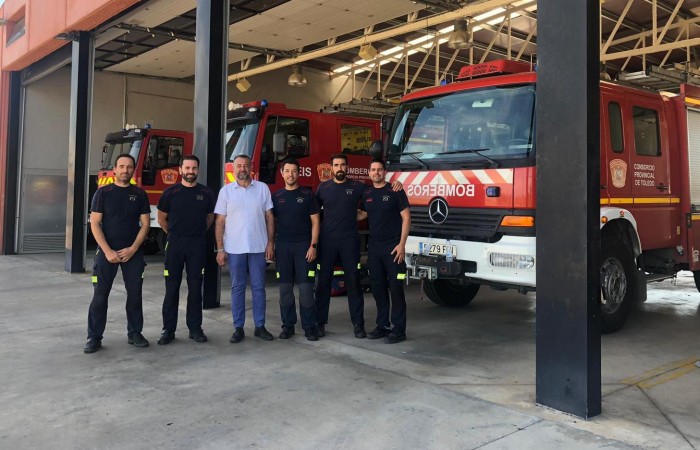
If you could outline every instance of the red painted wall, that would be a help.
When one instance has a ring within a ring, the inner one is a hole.
[[[20,70],[49,54],[69,42],[54,38],[61,33],[72,31],[87,31],[92,29],[129,7],[138,2],[138,0],[5,0],[3,16],[9,23],[2,28],[0,44],[4,49],[0,61],[0,67],[4,70]],[[25,35],[6,46],[7,39],[12,30],[12,24],[24,16],[25,21]]]

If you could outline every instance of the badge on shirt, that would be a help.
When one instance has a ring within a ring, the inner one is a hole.
[[[131,194],[133,195],[129,195],[129,200],[133,202],[135,202],[139,196]]]
[[[351,188],[348,189],[346,189],[345,192],[347,195],[352,195],[353,193],[353,189]]]
[[[196,200],[201,201],[205,200],[204,199],[204,195],[196,195]]]
[[[297,197],[296,201],[298,202],[296,203],[300,203],[300,204],[304,202],[304,197]]]
[[[384,195],[383,197],[382,195],[382,199],[384,202],[388,202],[390,198],[390,196],[388,195]]]

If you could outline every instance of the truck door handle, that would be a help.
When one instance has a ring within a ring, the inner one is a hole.
[[[669,188],[669,186],[665,185],[662,183],[658,185],[657,184],[656,188],[661,191],[667,191]]]

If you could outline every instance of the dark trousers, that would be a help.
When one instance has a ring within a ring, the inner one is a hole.
[[[302,327],[305,330],[316,328],[316,316],[315,301],[313,291],[313,284],[315,277],[314,263],[307,262],[306,254],[310,246],[310,240],[300,242],[275,242],[275,259],[280,295],[280,312],[283,326],[294,327],[297,321],[294,291],[294,283],[298,285],[299,293],[300,312]]]
[[[178,316],[179,294],[182,278],[183,266],[186,270],[188,291],[187,302],[186,323],[189,330],[194,331],[201,329],[202,321],[202,285],[206,254],[206,238],[202,236],[177,236],[169,234],[164,258],[165,294],[162,310],[163,322],[163,330],[174,333],[177,326]]]
[[[391,253],[397,243],[389,245],[370,245],[368,251],[368,261],[372,292],[376,302],[377,310],[376,326],[389,328],[393,323],[395,334],[405,334],[406,326],[406,303],[403,285],[406,277],[406,266],[404,261],[400,264],[394,262],[394,257]]]
[[[318,282],[316,292],[316,308],[318,325],[325,325],[328,321],[332,278],[335,263],[339,260],[344,272],[346,285],[348,290],[348,302],[351,320],[354,326],[364,325],[364,300],[362,291],[360,287],[359,267],[360,253],[359,234],[349,238],[339,239],[332,236],[322,237],[319,244],[318,261]]]
[[[137,251],[129,261],[122,263],[110,263],[102,251],[98,249],[93,265],[92,280],[94,288],[94,294],[89,308],[88,321],[88,339],[92,338],[101,340],[106,326],[109,294],[118,270],[120,266],[127,294],[126,304],[127,326],[127,334],[130,338],[133,334],[142,332],[143,324],[142,297],[143,274],[146,265],[143,256],[142,250]]]

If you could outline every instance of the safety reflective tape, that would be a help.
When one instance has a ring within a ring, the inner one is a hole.
[[[278,272],[276,272],[276,278],[279,279],[280,277],[280,273]]]
[[[130,184],[135,185],[138,183],[134,180],[132,178],[130,181]]]
[[[145,272],[142,272],[142,280],[144,278],[145,274]]]
[[[169,272],[166,268],[166,270],[164,270],[164,276],[167,276],[165,277],[169,276]]]
[[[205,270],[203,267],[201,274],[202,273],[203,276],[205,272]]]
[[[92,279],[92,283],[97,283],[98,281],[98,277],[96,276],[92,276],[91,279]]]
[[[361,265],[359,262],[357,265],[357,269],[361,269]]]
[[[344,275],[344,271],[333,271],[333,276],[342,275]]]
[[[315,271],[313,270],[309,270],[307,275],[309,276],[307,277],[314,277],[315,275]]]
[[[404,280],[406,278],[406,274],[404,273],[398,273],[397,275],[397,279],[400,280]]]
[[[617,198],[600,198],[600,205],[609,205],[632,204],[676,204],[680,203],[680,197],[644,197],[622,198]]]
[[[320,264],[317,264],[317,270],[321,271],[320,270],[321,268]]]

